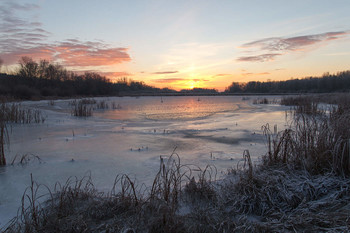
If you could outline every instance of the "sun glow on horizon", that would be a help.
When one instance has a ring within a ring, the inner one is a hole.
[[[188,81],[188,88],[191,89],[195,88],[196,86],[196,82],[192,80]]]

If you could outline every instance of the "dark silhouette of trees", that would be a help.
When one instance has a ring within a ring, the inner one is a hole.
[[[8,96],[17,99],[36,99],[52,97],[96,96],[144,95],[216,95],[220,93],[215,89],[197,88],[177,92],[168,88],[159,89],[148,85],[141,81],[136,81],[125,78],[119,78],[116,82],[112,82],[104,76],[94,72],[87,72],[80,74],[69,71],[59,64],[53,64],[46,60],[35,61],[31,58],[27,57],[22,57],[19,62],[19,67],[15,75],[9,75],[4,73],[0,73],[0,96]],[[284,81],[269,81],[267,82],[253,81],[246,83],[233,82],[230,86],[227,87],[224,94],[257,93],[255,94],[298,93],[316,93],[339,92],[350,91],[350,70],[333,74],[325,73],[320,77],[309,77],[301,79],[292,79]],[[0,57],[0,70],[3,62]]]
[[[350,70],[347,71],[339,72],[335,74],[324,73],[321,77],[309,77],[301,79],[294,79],[283,81],[270,81],[266,82],[252,81],[247,83],[243,83],[233,82],[230,86],[226,88],[225,92],[228,93],[316,93],[339,92],[350,91]]]
[[[67,70],[62,66],[58,64],[53,64],[48,61],[44,60],[37,62],[28,57],[22,57],[19,62],[19,68],[15,75],[0,74],[0,96],[10,96],[19,99],[35,99],[45,97],[63,97],[86,96],[110,96],[138,92],[158,92],[160,89],[149,86],[142,82],[135,81],[122,78],[115,83],[95,72],[86,72],[82,74],[75,73]]]
[[[195,88],[191,89],[184,89],[179,92],[183,94],[200,95],[207,95],[205,94],[209,95],[218,94],[218,91],[215,89],[199,88]]]

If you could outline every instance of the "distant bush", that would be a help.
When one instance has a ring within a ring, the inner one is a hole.
[[[41,95],[46,97],[49,96],[57,96],[56,90],[53,88],[46,87],[42,89],[41,89],[40,93]]]
[[[14,91],[14,95],[16,98],[23,99],[28,99],[28,100],[33,98],[34,97],[39,97],[40,95],[38,91],[38,90],[35,89],[24,85],[20,85],[16,87],[15,87]]]

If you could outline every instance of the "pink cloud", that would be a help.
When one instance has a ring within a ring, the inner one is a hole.
[[[269,54],[264,54],[252,56],[246,56],[240,57],[236,59],[237,61],[246,62],[263,62],[270,61],[274,60],[276,56],[279,56],[283,54],[280,54],[271,53]]]
[[[33,58],[34,60],[43,59],[54,61],[58,61],[66,66],[105,66],[117,64],[124,62],[132,61],[127,51],[127,48],[103,48],[107,45],[102,45],[91,42],[87,42],[73,43],[64,42],[57,45],[46,45],[38,46],[26,49],[21,48],[15,49],[9,52],[5,53],[1,55],[4,60],[7,64],[12,64],[16,62],[23,56],[27,56]]]
[[[220,77],[225,76],[229,76],[231,74],[217,74],[212,77]]]
[[[131,61],[131,57],[128,53],[128,48],[120,47],[112,47],[106,43],[93,41],[81,41],[77,39],[68,39],[64,41],[52,42],[47,41],[49,33],[40,27],[43,25],[39,22],[25,20],[18,16],[24,11],[33,11],[39,9],[39,6],[34,4],[20,4],[12,2],[0,2],[0,47],[1,57],[6,65],[17,63],[22,56],[26,56],[30,57],[34,60],[44,59],[56,62],[60,62],[62,65],[75,67],[98,66],[106,66]]]
[[[69,43],[65,42],[57,46],[53,46],[51,49],[55,52],[54,58],[57,59],[62,60],[63,64],[67,66],[105,66],[117,64],[124,62],[132,61],[129,55],[127,52],[128,48],[101,48],[98,44],[86,42],[87,43]]]
[[[102,75],[104,75],[108,77],[124,77],[131,76],[133,75],[127,72],[98,72]]]
[[[330,32],[319,34],[300,36],[296,37],[284,38],[279,37],[271,38],[267,38],[260,40],[255,41],[242,45],[243,48],[257,47],[262,50],[275,51],[286,51],[284,50],[294,51],[307,46],[318,44],[321,42],[332,40],[340,39],[340,38],[349,34],[349,32],[341,31],[339,32]]]
[[[340,31],[338,32],[329,32],[318,34],[308,35],[293,37],[285,38],[279,37],[267,38],[247,43],[242,45],[241,48],[256,48],[261,51],[268,52],[260,55],[247,56],[239,57],[236,61],[257,62],[263,62],[270,61],[274,60],[276,56],[289,53],[290,52],[303,50],[309,48],[313,46],[325,46],[325,42],[342,38],[350,34],[350,31]],[[277,53],[275,52],[283,52],[281,53]]]

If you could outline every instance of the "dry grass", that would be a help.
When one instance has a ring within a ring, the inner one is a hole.
[[[293,120],[291,127],[274,136],[271,132],[268,126],[264,126],[264,132],[267,138],[268,144],[268,155],[264,157],[265,163],[272,164],[280,163],[300,169],[304,169],[313,174],[321,174],[329,172],[333,172],[339,175],[347,176],[350,175],[350,140],[350,130],[348,126],[350,125],[350,102],[345,99],[339,100],[337,104],[332,106],[326,111],[324,110],[320,111],[318,107],[321,98],[309,98],[305,99],[297,96],[296,100],[290,101],[297,105]],[[310,111],[305,108],[299,108],[298,105],[305,106],[305,102],[310,102],[309,106],[316,106],[314,110]],[[303,111],[298,110],[303,109]]]
[[[107,102],[104,100],[100,100],[100,101],[96,103],[96,108],[102,110],[109,109],[109,105],[108,102]]]
[[[179,157],[174,153],[166,160],[161,158],[159,171],[155,177],[152,187],[138,186],[137,181],[124,174],[116,177],[112,190],[107,194],[99,192],[95,189],[89,174],[80,179],[72,177],[63,185],[57,183],[53,191],[46,191],[47,195],[41,195],[48,187],[39,185],[32,180],[31,185],[23,195],[22,204],[18,217],[8,224],[4,232],[165,232],[297,232],[310,231],[317,232],[348,231],[350,212],[350,181],[332,173],[311,176],[307,171],[291,169],[284,165],[263,165],[254,167],[247,150],[244,154],[244,164],[242,168],[237,170],[222,180],[215,180],[216,169],[209,166],[200,171],[194,165],[181,165]]]
[[[42,161],[40,157],[36,155],[32,154],[28,154],[20,155],[17,154],[13,159],[10,165],[17,165],[15,164],[21,165],[25,165],[32,161],[39,161],[37,162],[42,163]]]
[[[5,151],[5,147],[10,145],[9,134],[7,126],[12,123],[17,124],[45,123],[45,119],[42,114],[40,110],[29,108],[24,108],[21,104],[15,103],[7,103],[3,100],[0,106],[0,166],[6,165]]]
[[[9,143],[9,136],[6,123],[6,117],[4,113],[3,108],[1,108],[0,113],[0,166],[6,165],[5,150],[5,145],[8,145]]]
[[[82,117],[88,117],[92,116],[93,112],[93,106],[90,104],[96,101],[88,99],[83,99],[81,100],[74,100],[69,103],[72,107],[71,113],[73,116]]]
[[[0,107],[0,111],[3,116],[4,121],[7,123],[25,124],[38,123],[43,123],[45,122],[45,118],[42,114],[40,110],[36,109],[28,108],[24,107],[19,103],[14,103],[10,104],[10,103],[3,102]]]

